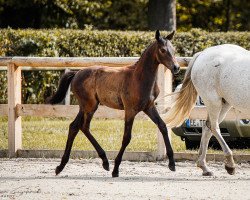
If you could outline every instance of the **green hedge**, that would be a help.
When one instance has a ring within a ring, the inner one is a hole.
[[[67,57],[83,57],[94,56],[98,57],[107,56],[139,56],[142,52],[154,39],[154,32],[145,32],[129,31],[125,32],[121,31],[106,31],[84,30],[55,29],[49,30],[24,30],[2,29],[0,31],[0,56],[47,56],[52,57],[56,56]],[[194,53],[210,46],[227,43],[237,44],[247,49],[250,49],[250,32],[234,32],[220,33],[218,32],[210,33],[196,29],[189,32],[181,32],[176,34],[173,43],[176,48],[178,56],[192,56]],[[56,88],[61,72],[51,72],[38,71],[34,72],[23,72],[23,103],[43,103],[45,98],[50,95],[52,91]],[[6,103],[6,72],[0,72],[0,103]],[[162,35],[167,34],[165,31]]]
[[[144,49],[154,40],[154,32],[147,32],[129,31],[125,32],[121,31],[107,31],[75,30],[63,29],[41,30],[30,30],[28,29],[24,30],[2,29],[0,31],[0,56],[64,56],[68,57],[89,56],[95,56],[99,57],[104,56],[139,56]],[[250,49],[250,32],[232,32],[222,33],[218,32],[210,33],[196,29],[189,32],[181,32],[176,34],[173,42],[179,55],[184,56],[191,56],[196,52],[210,46],[227,43],[237,44],[247,49]],[[163,35],[168,33],[163,32]]]

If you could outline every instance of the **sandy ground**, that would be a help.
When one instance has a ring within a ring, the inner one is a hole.
[[[149,162],[133,162],[123,161],[121,165],[119,178],[111,178],[111,172],[104,171],[101,167],[101,163],[99,159],[82,160],[71,160],[62,173],[58,176],[54,176],[54,170],[60,160],[56,159],[0,159],[0,199],[82,199],[92,200],[113,199],[154,199],[158,200],[163,199],[165,200],[170,199],[218,199],[250,199],[250,164],[242,164],[237,166],[237,173],[232,176],[228,175],[224,169],[223,163],[209,163],[214,173],[214,177],[202,177],[200,169],[196,168],[194,162],[177,162],[177,172],[171,172],[168,168],[166,162],[159,162],[155,163]],[[113,161],[110,166],[113,168]]]

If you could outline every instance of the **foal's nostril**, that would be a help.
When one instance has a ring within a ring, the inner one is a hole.
[[[175,75],[176,74],[180,71],[180,69],[179,65],[174,65],[174,71],[173,69]]]

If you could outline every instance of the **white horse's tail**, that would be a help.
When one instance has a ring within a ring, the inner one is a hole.
[[[183,122],[183,121],[189,117],[190,113],[194,106],[196,102],[197,98],[197,92],[192,82],[191,77],[191,73],[193,65],[198,56],[199,56],[200,52],[195,54],[193,58],[190,62],[186,71],[182,86],[180,90],[176,95],[176,97],[171,108],[164,116],[164,121],[166,122],[167,126],[172,127],[180,126]]]

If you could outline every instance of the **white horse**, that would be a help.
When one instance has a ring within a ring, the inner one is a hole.
[[[202,134],[197,165],[199,167],[203,170],[203,175],[208,176],[214,175],[207,166],[206,163],[206,155],[209,141],[213,133],[214,134],[221,146],[225,155],[225,168],[229,174],[235,174],[235,164],[233,159],[232,152],[221,135],[219,125],[225,117],[227,112],[233,107],[243,113],[250,115],[250,52],[236,45],[226,44],[208,48],[194,55],[194,57],[190,62],[186,72],[182,87],[175,100],[172,108],[165,114],[165,122],[171,127],[180,126],[190,114],[190,112],[194,106],[198,95],[199,94],[206,105],[208,114],[206,124],[202,129]]]

